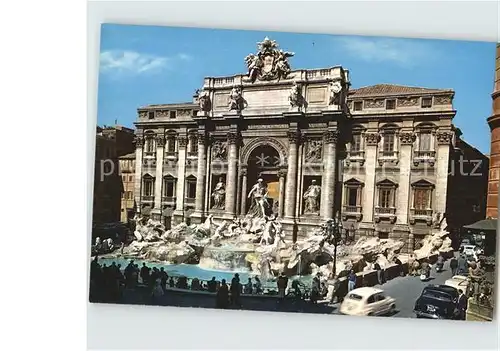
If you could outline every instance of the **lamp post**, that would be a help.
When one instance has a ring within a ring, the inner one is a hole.
[[[337,248],[339,239],[341,238],[342,224],[339,213],[337,211],[336,217],[333,219],[329,220],[327,224],[328,236],[333,239],[334,250],[333,265],[333,272],[335,276],[336,274],[336,264]]]

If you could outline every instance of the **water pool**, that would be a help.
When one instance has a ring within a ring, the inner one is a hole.
[[[134,259],[134,263],[141,267],[144,263],[151,268],[156,266],[159,270],[162,266],[168,274],[175,277],[184,276],[190,279],[195,278],[195,277],[203,281],[207,281],[215,277],[217,281],[225,279],[229,284],[235,273],[238,273],[242,284],[246,283],[249,277],[253,278],[258,275],[243,271],[227,271],[213,270],[202,268],[197,265],[185,264],[169,264],[158,262],[154,262],[138,259]],[[103,264],[110,265],[114,262],[121,265],[122,271],[127,266],[131,259],[117,258],[99,258],[98,261],[101,265]],[[310,287],[312,279],[312,276],[294,276],[289,278],[289,284],[293,279],[298,279],[303,283]],[[262,286],[266,288],[277,289],[276,282],[273,281],[262,282]]]

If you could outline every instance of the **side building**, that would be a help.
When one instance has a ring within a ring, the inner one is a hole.
[[[119,168],[118,161],[119,157],[133,152],[135,148],[133,143],[134,137],[134,130],[126,127],[118,126],[111,127],[107,126],[103,127],[97,127],[96,134],[96,141],[94,175],[93,210],[93,223],[96,224],[104,223],[119,222],[121,217],[121,198],[123,190],[123,186],[118,169]]]
[[[121,179],[123,186],[123,191],[121,195],[121,222],[128,223],[134,217],[136,208],[135,201],[134,191],[135,179],[135,151],[126,155],[119,157],[119,175]]]

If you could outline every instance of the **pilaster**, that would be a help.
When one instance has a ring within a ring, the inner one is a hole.
[[[448,180],[450,147],[453,135],[452,131],[441,131],[436,134],[437,143],[436,170],[436,190],[435,203],[433,207],[433,211],[445,214],[446,212],[446,201]],[[460,169],[454,171],[460,173]]]
[[[363,189],[363,197],[362,206],[363,222],[373,223],[373,216],[375,197],[375,181],[377,157],[377,148],[381,138],[380,134],[377,132],[370,132],[364,134],[365,140],[366,150],[365,173],[366,171],[365,181],[365,185]]]
[[[298,150],[298,144],[301,136],[299,130],[292,130],[294,131],[289,131],[287,135],[289,140],[289,151],[288,166],[286,182],[285,207],[285,217],[293,219],[294,218],[296,201],[297,181],[297,172]]]
[[[413,132],[401,132],[399,135],[401,145],[399,155],[399,167],[400,173],[399,177],[398,194],[396,208],[396,217],[397,215],[396,223],[405,225],[408,224],[408,213],[410,202],[410,181],[412,150],[413,144],[417,138]]]

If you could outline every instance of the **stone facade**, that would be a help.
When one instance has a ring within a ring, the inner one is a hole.
[[[121,219],[121,198],[123,190],[123,185],[119,175],[118,158],[134,151],[134,130],[120,126],[97,128],[96,139],[94,179],[93,214],[93,223],[100,223],[119,222]]]
[[[498,218],[498,190],[500,175],[500,44],[497,44],[496,51],[495,79],[494,90],[492,94],[493,106],[493,114],[488,118],[488,122],[491,132],[490,168],[489,173],[488,197],[487,204],[487,217],[492,218]]]
[[[132,153],[119,157],[118,164],[119,162],[119,168],[118,172],[122,182],[123,186],[123,191],[121,197],[121,210],[120,220],[124,223],[128,223],[134,216],[136,208],[135,203],[134,189],[135,187],[135,153]]]
[[[452,105],[454,90],[418,88],[384,84],[350,90],[349,71],[340,66],[311,70],[291,70],[287,59],[294,54],[277,50],[277,44],[266,38],[259,46],[259,53],[246,58],[249,73],[225,77],[206,77],[203,86],[189,103],[145,106],[138,109],[136,163],[135,198],[139,211],[164,219],[168,217],[178,222],[189,218],[197,223],[208,215],[229,219],[247,214],[252,204],[248,194],[260,177],[268,186],[268,198],[276,216],[280,218],[290,241],[304,236],[324,220],[339,215],[348,231],[361,235],[400,238],[407,242],[406,249],[412,248],[416,239],[430,232],[434,216],[447,211],[448,171],[452,157],[450,153],[456,137],[452,121],[456,113]],[[317,196],[309,197],[309,188],[322,187]]]

